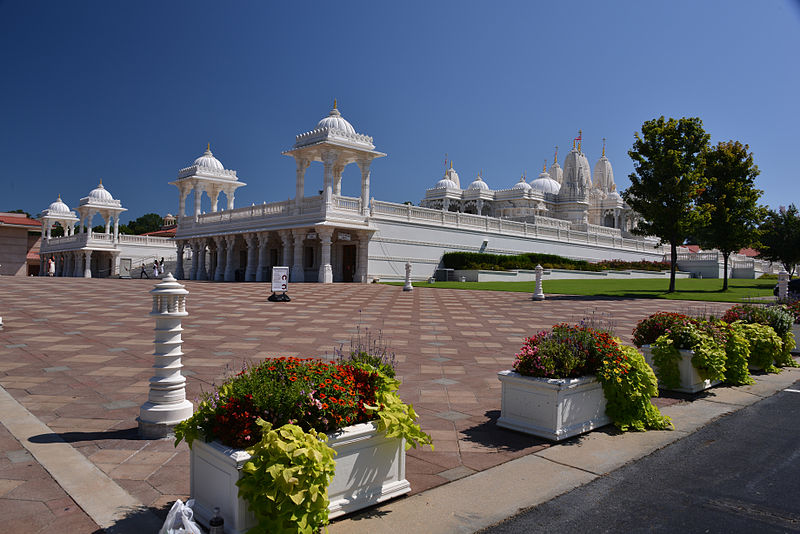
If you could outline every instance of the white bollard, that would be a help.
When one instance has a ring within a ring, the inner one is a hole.
[[[780,301],[784,301],[788,299],[788,291],[789,273],[782,269],[778,274],[778,298]]]
[[[405,278],[405,284],[402,291],[413,291],[413,287],[411,281],[411,274],[412,266],[410,262],[405,263],[405,269],[406,273]]]
[[[193,412],[193,404],[185,398],[185,377],[181,374],[182,362],[181,319],[189,314],[186,311],[186,296],[188,292],[169,272],[156,287],[150,292],[153,296],[153,307],[150,315],[156,318],[154,362],[155,375],[150,380],[149,400],[140,407],[139,426],[139,436],[148,439],[165,437],[169,435],[176,424],[190,417]]]
[[[537,265],[535,269],[535,291],[532,297],[532,300],[539,301],[546,299],[542,288],[542,279],[543,269],[541,265]]]

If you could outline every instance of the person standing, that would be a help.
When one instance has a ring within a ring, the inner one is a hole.
[[[52,256],[48,259],[47,266],[48,272],[47,270],[48,276],[53,277],[55,274],[55,263]]]
[[[159,268],[160,274],[163,276],[165,274],[164,261],[164,257],[162,257],[159,263]]]
[[[158,278],[159,274],[159,265],[157,260],[154,260],[153,269],[153,276],[154,278]]]

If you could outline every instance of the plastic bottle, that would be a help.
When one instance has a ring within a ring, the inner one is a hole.
[[[224,534],[224,520],[220,514],[220,508],[216,506],[213,510],[213,517],[209,521],[209,534]]]

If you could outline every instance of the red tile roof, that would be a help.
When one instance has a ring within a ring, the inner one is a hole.
[[[158,237],[174,237],[176,233],[177,227],[172,228],[164,229],[151,232],[143,234],[141,235],[146,235]]]
[[[36,229],[41,229],[41,221],[39,221],[29,218],[23,214],[18,214],[0,213],[0,225],[19,226],[30,228],[31,230]]]

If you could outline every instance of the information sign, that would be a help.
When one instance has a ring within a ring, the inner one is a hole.
[[[289,266],[276,266],[272,268],[272,292],[286,292],[288,287],[289,270]]]

